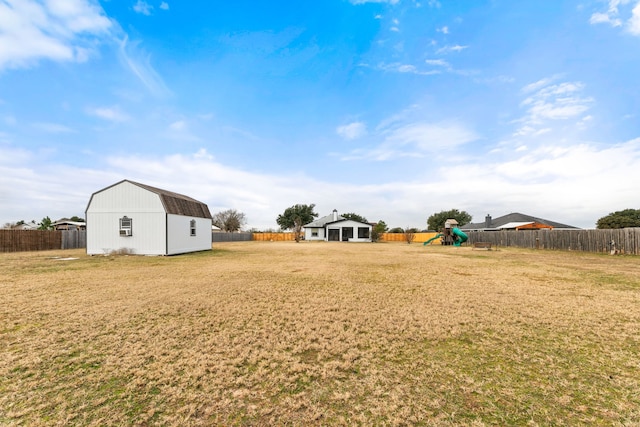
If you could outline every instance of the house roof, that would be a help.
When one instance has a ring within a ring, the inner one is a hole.
[[[140,183],[125,179],[117,183],[103,189],[93,194],[98,193],[125,182],[135,185],[158,195],[167,213],[178,215],[195,217],[212,219],[208,206],[204,203],[190,197],[177,193]]]
[[[337,215],[337,220],[334,220],[334,218],[333,214],[331,214],[326,216],[319,218],[312,222],[304,225],[303,227],[308,228],[320,228],[325,226],[326,224],[343,220],[347,219],[339,215]]]
[[[460,227],[462,230],[495,230],[509,228],[514,228],[533,223],[536,223],[550,226],[554,228],[560,228],[577,229],[577,227],[524,214],[520,213],[512,213],[496,218],[491,218],[489,225],[484,222],[466,224]],[[520,224],[515,226],[514,224]]]

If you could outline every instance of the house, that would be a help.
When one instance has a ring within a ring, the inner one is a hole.
[[[38,225],[34,222],[36,221],[32,221],[28,223],[24,222],[19,223],[21,224],[16,224],[10,227],[11,229],[16,230],[38,230]]]
[[[72,221],[66,218],[62,218],[52,224],[54,230],[86,230],[86,222]]]
[[[463,231],[488,231],[511,230],[520,230],[561,229],[579,229],[576,227],[552,221],[519,213],[511,213],[494,219],[489,215],[485,216],[485,221],[481,223],[472,223],[464,225],[459,228]]]
[[[357,242],[371,242],[372,225],[367,223],[351,220],[338,215],[338,211],[334,209],[332,214],[323,217],[303,226],[305,240],[312,241],[334,241]]]
[[[196,251],[211,250],[212,236],[212,218],[207,205],[190,197],[128,180],[123,180],[92,194],[86,210],[87,237],[87,255],[107,254],[116,251],[144,255],[171,255]]]

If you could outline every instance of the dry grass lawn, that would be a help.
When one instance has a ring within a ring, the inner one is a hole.
[[[181,425],[363,425],[502,425],[640,425],[640,258],[577,253],[505,249],[487,252],[461,248],[395,243],[367,244],[270,242],[216,243],[214,251],[170,257],[87,256],[81,251],[0,254],[0,425]],[[78,257],[70,261],[53,257]]]

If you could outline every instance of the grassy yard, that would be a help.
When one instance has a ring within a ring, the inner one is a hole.
[[[507,249],[492,251],[398,243],[367,244],[270,242],[217,243],[214,251],[171,257],[87,256],[81,251],[0,254],[0,425],[291,425],[403,425],[446,426],[569,425],[640,426],[640,258],[577,253]]]

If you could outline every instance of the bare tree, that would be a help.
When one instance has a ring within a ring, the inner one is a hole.
[[[212,223],[223,231],[228,232],[235,232],[240,230],[246,223],[246,218],[245,214],[234,209],[229,209],[217,213],[212,216]]]
[[[413,228],[406,227],[405,230],[404,235],[405,241],[409,244],[411,244],[415,238],[416,230],[417,229]]]

